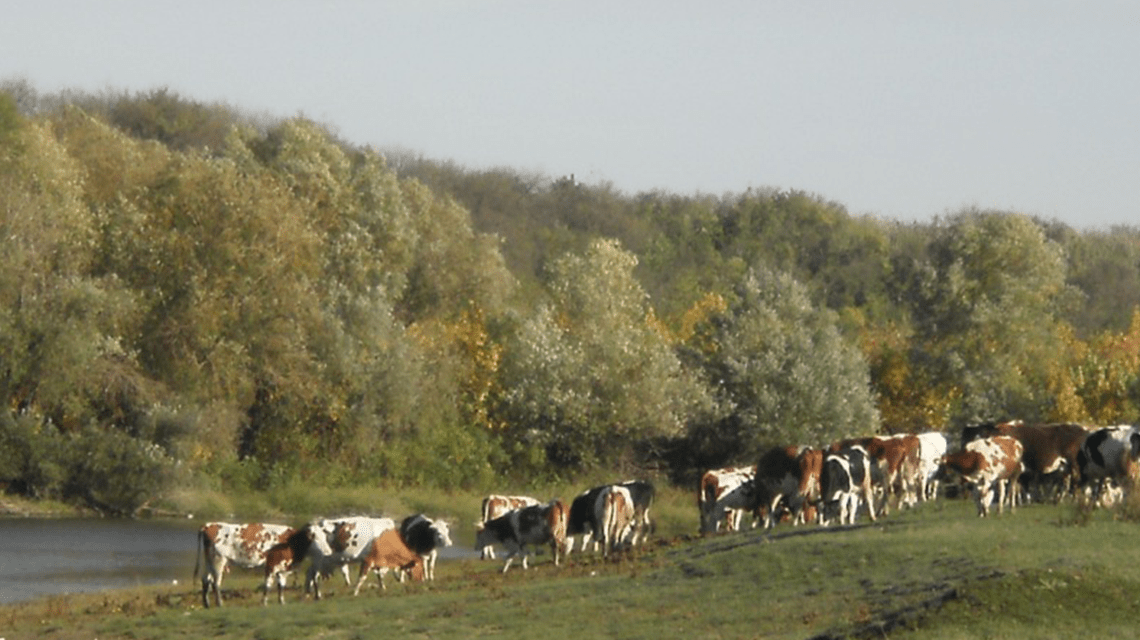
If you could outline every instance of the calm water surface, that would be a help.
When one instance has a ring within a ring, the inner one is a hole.
[[[175,580],[189,588],[198,587],[193,578],[198,530],[204,522],[197,520],[135,520],[60,518],[0,518],[0,538],[4,543],[0,548],[0,603],[11,603],[47,595],[95,591],[151,584],[172,584]],[[455,545],[440,553],[441,561],[475,555],[468,540],[455,539]]]
[[[0,538],[5,542],[0,548],[0,603],[10,603],[45,595],[91,591],[159,583],[191,584],[197,530],[202,524],[193,520],[182,521],[50,518],[0,518]]]

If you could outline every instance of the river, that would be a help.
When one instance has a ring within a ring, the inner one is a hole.
[[[203,522],[195,520],[158,519],[37,518],[6,518],[0,518],[0,538],[5,542],[0,548],[0,604],[19,602],[47,595],[95,591],[151,584],[177,584],[190,586],[193,578],[198,529]],[[469,541],[457,539],[453,530],[454,546],[441,551],[440,561],[475,556]]]

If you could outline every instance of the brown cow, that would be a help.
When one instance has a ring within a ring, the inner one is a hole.
[[[823,454],[821,450],[804,447],[773,447],[762,456],[757,464],[754,482],[756,495],[753,508],[763,514],[766,528],[771,528],[778,519],[777,513],[782,503],[793,515],[793,524],[804,522],[808,506],[818,502],[820,494],[820,476],[823,464]]]
[[[262,606],[267,604],[269,592],[272,584],[276,581],[279,604],[285,603],[283,592],[287,578],[297,564],[304,560],[308,552],[311,542],[307,528],[302,528],[289,534],[285,541],[276,544],[266,552],[265,580]]]
[[[404,572],[410,572],[413,581],[422,581],[424,577],[424,558],[407,546],[397,530],[387,530],[375,539],[368,554],[362,558],[358,579],[353,594],[357,595],[371,572],[376,572],[381,590],[386,590],[383,578],[389,569],[395,570],[402,581]]]
[[[1025,468],[1023,481],[1032,497],[1038,500],[1044,500],[1050,491],[1054,500],[1058,500],[1072,491],[1079,472],[1078,457],[1081,445],[1090,432],[1086,427],[1076,424],[1038,424],[1028,425],[1020,420],[1008,422],[965,427],[962,434],[963,446],[973,439],[995,435],[1006,435],[1016,438],[1023,447],[1022,462]]]

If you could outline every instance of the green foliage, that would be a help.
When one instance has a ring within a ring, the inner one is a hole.
[[[1065,259],[1060,246],[1046,238],[1038,225],[1025,216],[987,212],[967,211],[948,219],[931,240],[928,268],[915,279],[913,309],[918,335],[931,357],[928,365],[936,369],[928,378],[959,387],[961,403],[954,415],[959,420],[975,421],[1014,416],[1032,420],[1042,420],[1051,408],[1045,363],[1064,351],[1061,315],[1076,300],[1076,292],[1066,281]]]
[[[705,468],[731,462],[751,462],[772,445],[807,444],[819,447],[842,437],[877,432],[879,421],[866,363],[861,352],[839,332],[832,314],[813,306],[805,288],[788,275],[760,267],[753,269],[739,285],[735,301],[722,313],[713,315],[692,341],[691,359],[701,369],[706,385],[716,390],[720,413],[718,420],[692,427],[686,448],[696,468]]]
[[[68,479],[122,464],[125,476],[147,468],[145,453],[155,446],[190,472],[175,479],[279,491],[308,483],[495,487],[509,468],[517,483],[658,468],[683,481],[714,463],[750,461],[763,447],[884,431],[952,428],[965,420],[1004,418],[1127,421],[1140,405],[1134,308],[1140,287],[1140,247],[1136,228],[1088,233],[1006,212],[966,210],[931,224],[902,225],[849,215],[843,206],[800,191],[757,189],[721,197],[653,192],[627,196],[612,186],[501,169],[479,170],[349,146],[312,121],[257,119],[170,92],[38,95],[27,83],[4,82],[0,100],[0,396],[11,419],[4,436],[23,453],[40,446],[62,451],[81,439],[93,452],[89,467],[63,455],[4,455],[0,468],[11,490],[129,508],[144,498],[111,484],[84,495]]]
[[[632,274],[637,259],[612,241],[595,241],[585,255],[569,254],[553,264],[550,284],[552,302],[540,308],[519,330],[518,341],[506,352],[504,412],[505,421],[516,426],[518,438],[544,449],[550,462],[563,467],[591,466],[601,463],[614,464],[631,455],[631,444],[679,435],[706,399],[704,391],[685,370],[662,334],[651,323],[646,296]]]

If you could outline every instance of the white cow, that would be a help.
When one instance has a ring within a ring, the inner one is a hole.
[[[938,432],[927,432],[918,435],[919,442],[918,499],[924,501],[935,499],[939,494],[939,460],[948,452],[948,439],[945,434]]]
[[[209,607],[208,593],[212,588],[217,606],[223,605],[220,587],[228,562],[247,568],[259,567],[265,564],[267,551],[275,545],[284,542],[295,529],[284,525],[254,523],[248,524],[235,524],[220,522],[209,522],[199,530],[194,577],[197,578],[200,567],[199,561],[204,560],[206,567],[202,579],[202,598],[204,607]]]

